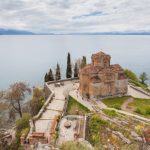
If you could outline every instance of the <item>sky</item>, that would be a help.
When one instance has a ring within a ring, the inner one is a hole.
[[[0,28],[9,29],[25,30],[37,33],[77,33],[90,32],[88,33],[97,32],[150,32],[150,0],[0,0]]]

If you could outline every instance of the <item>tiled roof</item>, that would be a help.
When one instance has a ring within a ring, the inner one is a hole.
[[[114,65],[110,65],[111,70],[115,72],[123,71],[123,68],[118,64],[112,64]]]
[[[109,56],[109,57],[111,56],[101,51],[100,52],[93,54],[92,53],[92,57],[105,56]]]
[[[119,64],[109,65],[111,66],[107,68],[103,68],[99,66],[95,66],[91,64],[86,65],[83,69],[81,69],[80,73],[81,73],[85,74],[83,73],[87,74],[86,73],[90,74],[94,74],[95,72],[95,74],[101,72],[110,72],[108,71],[116,72],[116,73],[124,70],[122,68]]]
[[[99,66],[94,66],[91,64],[89,64],[87,65],[82,69],[81,68],[80,73],[84,73],[82,74],[86,73],[84,74],[89,73],[87,74],[93,73],[97,73],[101,70],[103,69]]]

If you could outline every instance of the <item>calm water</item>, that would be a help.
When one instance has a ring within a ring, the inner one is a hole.
[[[88,36],[90,35],[84,36],[77,36],[61,35],[57,36],[55,35],[51,36],[51,35],[42,36],[36,35],[38,36],[0,36],[0,89],[5,89],[9,87],[9,85],[17,81],[25,81],[31,85],[43,85],[43,79],[45,72],[49,70],[49,68],[55,69],[56,63],[60,63],[62,72],[65,73],[66,60],[67,52],[70,52],[72,57],[72,61],[74,61],[83,55],[87,56],[88,62],[90,62],[90,57],[92,53],[97,52],[101,49],[112,56],[112,63],[119,63],[122,67],[131,69],[137,73],[146,72],[150,75],[150,36],[125,36],[115,35],[109,36],[111,35],[102,36],[104,35]]]

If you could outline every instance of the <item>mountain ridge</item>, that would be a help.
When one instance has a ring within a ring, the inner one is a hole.
[[[6,29],[0,28],[0,35],[150,35],[150,32],[143,32],[145,31],[139,32],[82,32],[72,33],[74,32],[66,33],[37,33],[25,30],[10,29]]]

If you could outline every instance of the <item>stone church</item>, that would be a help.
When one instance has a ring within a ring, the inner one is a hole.
[[[79,75],[80,81],[80,85],[79,89],[80,93],[83,97],[92,98],[100,98],[102,99],[108,97],[118,96],[122,96],[127,94],[127,89],[128,81],[121,66],[118,64],[114,64],[112,65],[110,64],[111,56],[102,52],[98,52],[98,53],[92,55],[91,60],[92,58],[92,63],[87,65],[83,68],[80,71]]]

